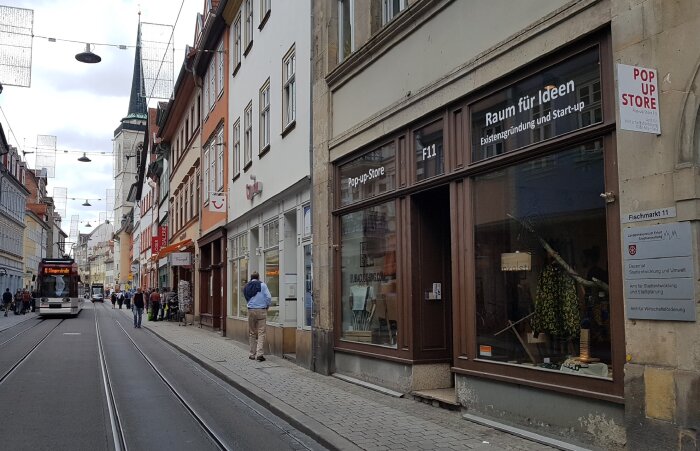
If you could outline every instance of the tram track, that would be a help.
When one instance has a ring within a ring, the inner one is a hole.
[[[39,322],[36,322],[32,325],[21,331],[8,339],[4,341],[0,342],[0,347],[1,347],[15,339],[21,335],[37,326],[39,326],[44,320],[39,318]],[[9,331],[14,328],[20,326],[25,325],[25,322],[23,322],[15,325],[11,326],[6,329],[5,329],[1,332]]]
[[[120,321],[115,319],[115,323],[146,362],[175,397],[197,423],[206,435],[219,450],[228,450],[233,448],[227,446],[224,441],[207,422],[185,398],[165,374],[159,370],[153,361],[148,357],[137,343],[133,339],[123,326]]]
[[[0,377],[0,385],[24,362],[25,362],[34,351],[66,320],[62,318],[53,328],[48,331],[44,337],[43,337],[36,343],[18,360]],[[36,326],[33,326],[16,335],[10,339],[5,341],[4,344],[15,339],[15,338],[28,330],[29,330]],[[42,324],[44,322],[36,324]]]
[[[110,423],[112,431],[113,443],[115,451],[124,451],[128,450],[118,409],[116,403],[113,389],[107,365],[103,342],[100,331],[99,322],[97,316],[97,310],[93,308],[94,315],[100,367],[107,406],[110,419]]]
[[[267,439],[269,445],[279,440],[274,448],[285,449],[321,449],[303,436],[298,436],[294,429],[279,418],[239,392],[228,383],[211,373],[170,345],[165,348],[174,355],[163,355],[158,345],[148,337],[143,336],[144,331],[157,337],[154,331],[147,328],[142,332],[135,328],[132,334],[129,318],[120,311],[104,307],[100,320],[107,361],[110,365],[114,362],[123,362],[126,354],[130,364],[142,368],[138,371],[124,370],[125,364],[112,368],[112,378],[115,382],[115,393],[119,397],[115,400],[123,414],[133,410],[133,397],[128,397],[129,403],[122,403],[124,397],[120,389],[121,381],[137,377],[149,383],[149,393],[163,396],[169,391],[174,398],[166,395],[163,399],[170,398],[170,407],[172,414],[181,418],[180,424],[186,427],[182,415],[188,416],[189,435],[198,436],[218,449],[236,449],[253,445],[248,434],[252,423],[278,439]],[[232,408],[245,413],[246,421],[232,428],[220,422],[222,412],[229,412]],[[134,426],[129,418],[124,417],[124,433],[132,446],[143,438],[130,438],[139,428]],[[192,382],[207,380],[199,390],[193,388]],[[115,329],[103,321],[114,321]],[[135,356],[133,350],[140,353],[142,360]],[[193,419],[199,427],[191,423]],[[202,444],[202,449],[208,448]]]

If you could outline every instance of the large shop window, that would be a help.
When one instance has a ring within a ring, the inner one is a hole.
[[[271,322],[277,322],[281,321],[279,303],[279,282],[280,264],[279,241],[279,220],[274,220],[264,225],[264,248],[263,253],[265,269],[265,276],[264,280],[270,291],[272,299],[272,303],[268,311],[267,319]]]
[[[341,254],[342,276],[341,291],[342,321],[341,336],[343,340],[396,347],[397,315],[396,274],[396,218],[394,201],[382,204],[344,215],[341,219]]]
[[[523,80],[473,105],[471,117],[472,143],[472,160],[476,162],[574,131],[603,121],[599,48],[594,47]]]
[[[477,349],[477,358],[550,371],[612,379],[610,313],[611,309],[608,282],[605,202],[599,194],[605,192],[603,146],[601,140],[589,143],[475,177],[473,194],[475,222],[475,274]]]
[[[244,297],[242,291],[248,279],[248,264],[249,260],[248,245],[248,234],[244,233],[237,236],[230,241],[230,245],[232,258],[231,275],[232,279],[231,300],[232,304],[229,310],[233,316],[243,317],[247,317],[247,305]]]

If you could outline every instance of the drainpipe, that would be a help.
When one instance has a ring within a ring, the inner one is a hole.
[[[313,132],[313,111],[314,55],[314,44],[313,46],[315,20],[314,11],[314,0],[309,0],[310,10],[310,37],[309,46],[310,54],[309,67],[310,71],[309,76],[310,81],[309,88],[309,169],[310,191],[310,206],[312,217],[312,231],[314,228],[313,221],[313,217],[315,213],[314,206],[314,197],[313,193],[314,187],[313,167],[314,169],[313,158],[314,135]],[[310,369],[315,372],[317,366],[318,342],[315,322],[319,315],[318,300],[313,299],[314,287],[312,290],[312,313],[311,336],[311,358]],[[313,249],[313,242],[312,245],[312,265],[314,260]],[[313,268],[312,270],[312,281],[313,279]]]
[[[195,299],[200,297],[199,288],[199,281],[200,255],[197,243],[197,239],[193,240],[194,251],[191,278],[190,294],[192,299],[191,316],[192,314],[192,324],[194,324],[196,313],[196,304]],[[199,186],[195,187],[200,196],[196,201],[198,202],[198,230],[197,237],[201,237],[202,229],[202,215],[201,190]],[[185,67],[192,75],[195,87],[200,89],[202,84],[201,78],[196,75],[193,63],[192,67]],[[201,109],[197,114],[198,120],[198,125],[200,136],[200,168],[202,167],[201,154],[202,113]],[[196,170],[193,174],[197,182]],[[201,312],[201,298],[200,300],[200,314]],[[201,315],[200,317],[200,328],[201,326]],[[195,94],[195,103],[196,101],[196,92]],[[192,150],[190,148],[188,152]],[[198,181],[201,183],[201,179]],[[186,323],[186,315],[185,320]]]

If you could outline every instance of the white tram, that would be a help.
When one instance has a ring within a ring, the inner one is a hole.
[[[34,295],[37,311],[40,316],[65,315],[77,316],[83,308],[84,297],[80,296],[78,266],[72,258],[45,258],[40,262],[38,270],[37,289]]]

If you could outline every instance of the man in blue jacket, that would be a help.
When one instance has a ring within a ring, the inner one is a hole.
[[[266,329],[267,310],[271,304],[271,294],[266,284],[260,281],[258,272],[253,272],[250,280],[243,289],[244,296],[247,301],[249,329],[249,336],[250,348],[249,359],[256,360],[261,362],[265,361],[264,352],[264,344]]]

